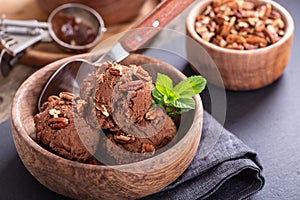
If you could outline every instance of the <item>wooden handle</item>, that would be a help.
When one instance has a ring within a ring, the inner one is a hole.
[[[120,39],[120,42],[125,49],[129,52],[135,51],[138,49],[154,36],[173,19],[179,14],[188,6],[195,0],[164,0],[148,15],[143,20]]]

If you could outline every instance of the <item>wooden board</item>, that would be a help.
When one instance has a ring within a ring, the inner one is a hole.
[[[7,19],[16,19],[20,20],[27,19],[35,19],[41,21],[47,21],[48,15],[41,10],[36,1],[37,0],[0,0],[0,15],[5,14]],[[20,61],[25,64],[41,67],[59,59],[74,55],[75,54],[67,53],[62,50],[53,42],[49,43],[43,43],[41,42],[27,49],[25,54]],[[146,1],[138,16],[134,21],[110,26],[106,27],[108,32],[105,32],[101,41],[100,42],[105,40],[113,36],[118,33],[125,31],[131,28],[135,23],[141,19],[148,13],[155,8],[159,1],[160,0],[144,0]]]

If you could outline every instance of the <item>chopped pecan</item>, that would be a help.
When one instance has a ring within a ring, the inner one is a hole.
[[[256,28],[254,28],[256,32],[263,32],[265,29],[265,25],[264,21],[260,20],[256,22],[255,27]]]
[[[227,42],[223,39],[224,38],[218,35],[217,37],[213,38],[213,43],[221,47],[225,47],[227,44]]]
[[[273,26],[279,28],[277,29],[282,29],[283,30],[285,26],[285,25],[282,19],[275,19],[272,24]]]
[[[239,43],[239,44],[247,42],[245,41],[247,40],[243,37],[238,35],[229,34],[231,35],[229,35],[226,37],[226,41],[229,43]]]
[[[269,18],[272,19],[277,19],[281,18],[280,14],[276,11],[272,10],[272,12],[270,14]]]
[[[152,81],[151,75],[150,77],[148,73],[148,72],[144,70],[140,67],[137,67],[137,69],[135,73],[134,74],[136,77],[140,79],[149,82],[147,81]]]
[[[118,76],[122,76],[122,67],[123,69],[122,65],[115,63],[114,64],[113,63],[109,69],[110,74],[113,75]]]
[[[120,85],[119,86],[119,90],[124,92],[129,91],[135,91],[140,89],[144,87],[144,84],[142,80],[137,80],[135,81],[127,82]]]
[[[160,108],[156,106],[155,106],[151,108],[150,108],[148,112],[145,115],[145,119],[150,120],[152,120],[159,117],[163,117],[165,115],[164,111]]]
[[[74,99],[74,94],[69,92],[61,92],[59,95],[60,98],[68,101],[73,101]]]
[[[247,18],[258,17],[258,12],[257,12],[253,10],[241,10],[240,8],[239,13],[240,13],[240,17]]]
[[[240,30],[244,29],[249,28],[249,24],[248,23],[243,21],[239,21],[238,24],[238,26]]]
[[[201,35],[204,40],[209,42],[211,39],[215,34],[216,33],[211,32],[207,32],[209,31],[202,33]]]
[[[101,104],[100,106],[98,103],[94,103],[94,105],[96,109],[97,110],[101,111],[101,112],[104,116],[109,117],[109,113],[106,108],[105,105]]]
[[[256,36],[263,38],[265,38],[265,36],[263,32],[254,32],[253,35]]]
[[[59,97],[55,95],[52,95],[48,97],[48,101],[50,102],[54,102],[55,101],[60,100],[60,97]]]
[[[80,99],[76,99],[76,109],[79,115],[82,116],[83,116],[84,110],[87,104],[88,103],[84,100]]]
[[[65,127],[69,124],[69,120],[66,118],[60,117],[58,118],[51,118],[48,122],[48,126],[49,126],[53,129],[61,129]]]
[[[255,4],[251,2],[243,1],[239,1],[237,2],[240,8],[247,10],[253,10],[255,8]]]
[[[215,34],[212,32],[213,33],[209,32],[208,27],[200,26],[201,27],[196,27],[196,30],[198,33],[204,40],[209,41],[210,41],[211,37]]]
[[[269,18],[272,11],[272,7],[271,4],[267,3],[266,6],[266,11],[264,15],[264,19],[265,19]]]
[[[257,49],[260,47],[257,45],[253,45],[248,43],[244,43],[243,45],[245,49],[250,50]]]
[[[215,22],[220,25],[222,25],[226,22],[229,22],[230,18],[227,16],[223,14],[218,14],[215,18]],[[210,21],[209,17],[207,17],[208,19],[208,23]]]
[[[269,42],[273,44],[274,43],[278,41],[279,39],[279,37],[277,37],[277,33],[274,31],[274,27],[269,25],[265,30],[266,35]]]
[[[213,33],[216,32],[217,26],[216,22],[214,21],[210,21],[210,22],[207,26],[208,30]]]
[[[278,35],[282,37],[283,35],[284,37],[285,31],[281,30],[280,30],[278,31]]]
[[[254,17],[252,18],[248,18],[247,20],[248,22],[251,26],[255,26],[256,24],[259,20],[259,18]]]
[[[202,16],[206,16],[209,15],[212,10],[212,6],[210,5],[208,6],[207,7],[205,11],[204,11]]]
[[[230,44],[225,47],[229,49],[239,50],[243,50],[244,48],[244,46],[240,44],[234,43]]]
[[[155,147],[151,144],[145,143],[143,143],[141,149],[141,153],[143,154],[147,154],[154,155],[155,151]]]
[[[232,27],[232,26],[229,22],[225,22],[222,27],[220,35],[225,37],[229,34]]]
[[[262,47],[267,45],[267,40],[265,38],[257,37],[259,36],[250,35],[246,35],[245,38],[247,43],[254,45],[256,45]]]
[[[58,118],[61,113],[61,111],[59,110],[54,109],[50,109],[49,112],[50,115],[54,118]]]
[[[119,131],[119,132],[113,135],[113,139],[117,142],[123,144],[127,144],[135,142],[136,139],[135,136],[131,135],[128,135],[124,133]]]

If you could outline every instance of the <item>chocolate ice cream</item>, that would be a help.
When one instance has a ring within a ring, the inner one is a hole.
[[[133,124],[141,120],[150,107],[152,100],[151,92],[152,88],[152,79],[146,71],[139,66],[132,65],[128,66],[119,64],[105,63],[100,67],[102,70],[98,70],[93,76],[88,77],[87,82],[89,83],[85,83],[82,89],[82,98],[87,100],[90,105],[87,112],[96,114],[97,118],[93,115],[94,114],[87,116],[87,120],[97,128],[113,130],[126,129]],[[95,88],[91,87],[90,82],[94,82]],[[104,73],[103,68],[105,68]],[[97,120],[97,123],[94,121]]]
[[[49,96],[48,101],[43,104],[41,113],[37,114],[34,118],[36,130],[36,138],[37,142],[56,154],[69,159],[81,162],[84,162],[91,158],[93,153],[96,151],[99,139],[99,135],[97,131],[91,128],[80,115],[82,113],[85,102],[80,99],[75,99],[73,95],[64,91],[63,93],[60,93],[60,97],[56,96]]]
[[[152,101],[152,79],[148,73],[142,67],[133,65],[127,66],[119,64],[105,63],[96,67],[94,73],[87,76],[81,88],[80,97],[76,98],[69,93],[61,93],[60,97],[50,97],[48,102],[43,105],[43,111],[35,116],[35,121],[37,132],[37,142],[59,155],[72,160],[89,163],[98,163],[93,156],[97,148],[96,159],[102,163],[111,164],[123,164],[141,160],[153,155],[160,149],[172,141],[177,132],[177,128],[171,118],[164,112],[163,108],[156,106],[151,107]],[[81,137],[77,136],[80,132]],[[89,148],[85,148],[86,144]]]
[[[144,116],[143,120],[141,121],[128,132],[125,132],[121,130],[109,133],[102,143],[103,151],[106,151],[108,155],[112,158],[110,162],[118,164],[124,164],[141,160],[150,156],[154,155],[156,151],[163,147],[171,141],[175,136],[177,132],[176,126],[171,118],[165,114],[163,110],[157,106],[151,108]]]

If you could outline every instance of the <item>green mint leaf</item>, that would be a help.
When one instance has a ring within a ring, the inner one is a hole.
[[[168,99],[174,99],[178,98],[178,96],[173,90],[173,83],[171,79],[166,75],[158,73],[157,75],[157,79],[155,85],[156,89],[163,95],[168,97]]]
[[[187,79],[189,82],[195,93],[195,94],[199,94],[200,93],[205,89],[206,85],[206,79],[201,76],[190,76],[192,77],[188,77]]]
[[[168,109],[166,110],[168,111],[166,111],[169,116],[174,116],[180,114],[181,114],[190,110],[192,109],[180,109],[178,108],[174,110]]]
[[[169,92],[167,93],[172,95],[170,95],[163,95],[158,91],[156,87],[153,87],[152,90],[152,94],[154,101],[155,99],[156,104],[163,105],[161,106],[166,105],[171,105],[172,103],[175,99],[174,97],[176,97],[177,98],[175,93],[171,90],[166,90]]]
[[[164,107],[166,111],[169,116],[180,114],[188,111],[195,108],[195,102],[192,97],[199,93],[203,91],[206,85],[206,80],[201,76],[192,76],[184,80],[179,83],[173,88],[173,81],[166,75],[158,73],[157,76],[157,80],[152,90],[152,95],[154,100],[153,105],[158,105]]]
[[[172,79],[168,77],[168,76],[164,74],[158,73],[157,75],[156,86],[159,85],[161,85],[168,88],[173,88],[173,83]]]
[[[159,103],[163,103],[164,101],[164,96],[161,94],[159,92],[154,86],[152,89],[152,94],[153,98],[155,101],[155,102],[159,104]]]
[[[205,79],[201,76],[191,76],[177,84],[174,88],[174,91],[181,97],[188,97],[186,98],[192,97],[197,94],[201,93],[205,88],[206,84],[206,79]]]
[[[186,79],[180,82],[174,87],[174,91],[176,92],[178,96],[191,97],[192,97],[196,94],[195,93],[192,87],[188,81],[185,81],[188,79]]]
[[[182,97],[184,98],[180,98],[172,102],[171,105],[172,106],[176,108],[187,109],[194,109],[195,107],[195,102],[193,98],[186,98]]]

